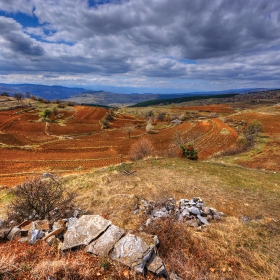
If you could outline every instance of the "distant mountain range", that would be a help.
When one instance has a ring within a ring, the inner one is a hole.
[[[107,92],[102,90],[98,91],[88,90],[84,88],[73,88],[54,85],[53,86],[29,84],[8,84],[0,83],[0,93],[7,92],[11,95],[15,93],[24,93],[29,92],[30,94],[50,100],[60,99],[61,100],[70,100],[82,104],[94,104],[115,106],[124,105],[130,105],[151,100],[161,100],[185,97],[188,97],[204,95],[214,95],[236,93],[242,94],[243,93],[256,92],[266,90],[265,88],[233,89],[221,91],[198,92],[184,93],[160,94],[145,93],[143,94],[136,93],[126,94]]]

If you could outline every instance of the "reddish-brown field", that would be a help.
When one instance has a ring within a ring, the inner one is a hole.
[[[231,114],[235,112],[234,109],[234,108],[227,104],[216,104],[214,105],[208,105],[196,106],[192,106],[176,107],[176,109],[188,111],[196,111],[207,112],[225,114]]]
[[[244,121],[249,123],[256,120],[262,123],[264,136],[267,138],[267,142],[263,150],[260,151],[256,154],[252,154],[249,159],[243,160],[239,160],[238,163],[246,167],[276,171],[280,171],[280,114],[279,110],[277,110],[280,106],[269,109],[268,112],[246,112],[230,116],[231,119],[240,121]]]
[[[237,133],[231,128],[218,119],[189,122],[185,122],[179,125],[162,128],[159,122],[154,129],[155,133],[147,134],[145,128],[145,120],[126,114],[118,114],[112,123],[110,129],[102,130],[99,121],[106,115],[107,110],[103,108],[78,106],[70,110],[62,109],[56,117],[52,117],[52,122],[40,122],[37,111],[21,112],[10,111],[0,112],[0,125],[1,129],[0,140],[1,146],[0,175],[0,185],[6,185],[10,186],[19,183],[29,175],[45,172],[55,172],[62,173],[74,171],[82,171],[98,167],[108,166],[129,159],[129,152],[131,145],[138,141],[142,136],[151,140],[159,156],[163,155],[164,151],[174,140],[174,135],[179,132],[186,142],[193,141],[199,150],[199,158],[204,159],[234,144],[237,138]],[[133,127],[129,139],[127,128]],[[226,129],[226,133],[221,133],[221,129]]]

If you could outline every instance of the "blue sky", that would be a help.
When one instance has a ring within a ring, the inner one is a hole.
[[[92,89],[111,90],[117,92],[182,92],[262,87],[271,88],[279,88],[280,67],[280,1],[276,0],[208,0],[88,0],[0,0],[0,83],[32,83],[52,85],[77,86]]]

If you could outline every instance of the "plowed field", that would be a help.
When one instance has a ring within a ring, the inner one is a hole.
[[[0,175],[0,185],[6,185],[10,186],[23,181],[27,176],[44,172],[64,172],[82,171],[93,168],[119,163],[123,160],[128,160],[128,156],[131,145],[143,137],[149,138],[154,145],[159,155],[174,141],[174,133],[180,133],[186,141],[193,141],[199,149],[199,157],[203,159],[232,145],[237,139],[236,132],[218,119],[189,122],[185,122],[176,126],[170,126],[163,129],[154,128],[158,133],[147,134],[145,128],[145,120],[126,114],[118,114],[111,124],[111,129],[102,130],[99,122],[107,113],[107,109],[94,107],[78,106],[70,110],[60,111],[56,117],[52,117],[53,122],[41,122],[36,111],[14,114],[14,111],[0,112],[0,127],[2,131],[0,135]],[[130,139],[128,136],[127,127],[133,127]],[[223,129],[227,133],[220,133]]]
[[[240,160],[238,163],[246,167],[270,170],[280,171],[280,112],[274,109],[273,111],[271,108],[270,112],[245,112],[241,114],[237,114],[230,117],[231,119],[241,121],[243,120],[249,123],[256,120],[262,123],[263,127],[263,131],[265,136],[269,137],[268,143],[265,145],[264,149],[256,154],[251,156],[248,160]]]

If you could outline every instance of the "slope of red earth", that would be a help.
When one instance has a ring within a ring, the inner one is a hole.
[[[0,113],[0,124],[4,122],[10,124],[0,136],[0,142],[9,146],[0,145],[0,185],[12,186],[16,183],[21,183],[26,176],[46,172],[52,172],[65,173],[88,170],[93,168],[106,166],[119,163],[123,160],[127,160],[131,145],[138,141],[142,136],[151,140],[158,152],[159,156],[163,155],[164,150],[174,141],[174,135],[179,132],[187,142],[194,141],[199,150],[199,157],[203,159],[232,145],[237,137],[236,132],[218,119],[189,122],[185,122],[176,126],[169,126],[163,129],[154,129],[159,133],[147,134],[145,128],[145,120],[129,115],[118,114],[112,123],[110,129],[102,130],[99,122],[107,113],[106,109],[93,107],[79,106],[71,111],[60,111],[58,117],[63,124],[39,122],[38,112],[20,113],[14,116],[14,111]],[[128,138],[127,126],[134,128]],[[228,133],[221,133],[223,129]]]
[[[227,104],[217,104],[215,105],[211,105],[193,106],[175,107],[176,109],[188,111],[195,111],[208,112],[215,113],[230,114],[235,113],[234,108]]]
[[[230,116],[231,119],[241,121],[243,120],[249,123],[255,120],[260,121],[263,125],[263,131],[265,136],[269,137],[269,140],[266,145],[264,149],[257,154],[251,156],[250,160],[240,160],[238,163],[246,167],[253,168],[269,170],[274,171],[280,171],[280,106],[272,108],[267,112],[246,112]]]

